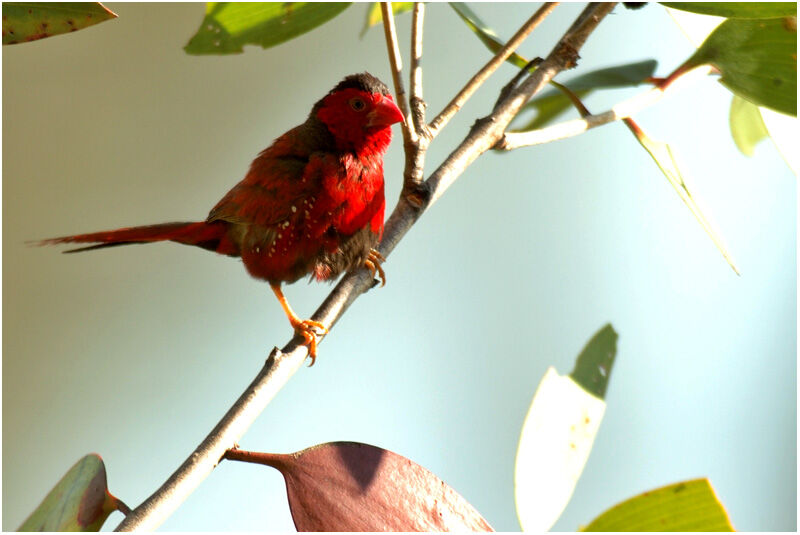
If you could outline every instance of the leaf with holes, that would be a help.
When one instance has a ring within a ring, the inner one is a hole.
[[[8,45],[32,41],[52,36],[79,30],[117,17],[118,16],[100,3],[45,2],[33,3],[4,2],[2,6],[2,45]]]
[[[617,532],[621,531],[658,532],[674,531],[691,532],[709,532],[734,531],[728,515],[706,478],[681,482],[646,492],[623,502],[606,511],[580,530],[588,531]]]
[[[224,458],[267,465],[279,470],[285,478],[291,512],[297,531],[492,531],[490,525],[467,501],[428,470],[397,454],[371,445],[351,442],[333,442],[315,446],[293,454],[274,454],[229,450]]]
[[[598,331],[586,345],[576,360],[575,368],[569,376],[561,376],[552,367],[548,369],[535,394],[521,431],[515,466],[515,498],[518,518],[524,531],[542,532],[550,529],[567,505],[587,460],[605,410],[604,398],[616,353],[617,334],[609,323]]]
[[[692,2],[688,3],[674,2],[659,2],[665,6],[671,8],[700,14],[731,18],[768,18],[788,16],[796,14],[797,3],[771,2]]]
[[[593,71],[584,74],[564,83],[571,91],[581,98],[598,89],[606,89],[630,87],[634,87],[643,83],[654,74],[657,64],[657,60],[646,60]],[[572,105],[571,101],[562,91],[555,89],[550,89],[533,99],[524,106],[521,113],[527,110],[536,110],[536,116],[525,125],[513,130],[519,132],[528,131],[540,128],[549,123]]]
[[[188,54],[230,54],[243,52],[244,45],[256,45],[267,48],[277,45],[310,31],[340,14],[350,3],[329,2],[325,3],[295,2],[281,2],[267,3],[263,2],[241,3],[237,2],[225,3],[209,2],[206,7],[206,15],[199,28],[184,49]]]
[[[711,64],[721,72],[720,82],[733,92],[757,105],[767,107],[783,113],[797,116],[797,18],[793,17],[762,19],[728,19],[718,26],[686,63],[686,68],[704,64]]]
[[[770,136],[765,125],[759,109],[757,106],[734,94],[732,101],[729,116],[731,134],[738,149],[746,156],[752,156],[756,145],[762,140]]]
[[[366,34],[370,27],[382,22],[382,13],[379,2],[373,2],[368,4],[365,22],[359,37],[362,37]],[[394,16],[412,10],[414,3],[412,2],[392,2],[391,6]]]
[[[118,510],[127,515],[130,511],[124,503],[108,492],[105,467],[100,455],[90,454],[82,458],[66,473],[35,510],[18,529],[18,531],[98,531],[112,511]]]

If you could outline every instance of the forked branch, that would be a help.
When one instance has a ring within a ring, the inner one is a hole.
[[[472,95],[519,46],[525,39],[555,8],[559,4],[556,2],[550,2],[544,4],[497,53],[488,63],[475,74],[459,92],[445,107],[431,123],[429,127],[430,137],[435,137],[448,122],[461,108]]]
[[[281,350],[274,348],[259,374],[201,444],[164,484],[137,508],[117,527],[117,531],[143,530],[152,531],[166,519],[212,471],[227,450],[233,447],[273,397],[302,365],[307,356],[307,348],[296,336]],[[384,237],[378,249],[386,257],[414,224],[424,209],[430,206],[478,156],[496,144],[514,115],[530,97],[560,71],[573,65],[579,51],[588,36],[615,4],[597,3],[588,6],[562,38],[540,67],[499,103],[491,115],[479,121],[459,146],[434,172],[423,184],[429,195],[423,199],[403,194],[385,226]],[[352,303],[372,286],[372,278],[368,270],[362,269],[344,276],[311,318],[332,327]],[[399,81],[399,52],[393,67]],[[553,8],[537,12],[541,18]],[[398,101],[404,100],[404,93],[398,91]],[[421,18],[418,12],[417,19],[421,28]],[[535,17],[525,25],[534,24]],[[385,20],[391,14],[384,12]],[[412,158],[410,165],[417,165]]]

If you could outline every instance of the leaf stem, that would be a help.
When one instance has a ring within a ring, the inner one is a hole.
[[[614,105],[610,110],[526,132],[506,132],[494,149],[508,151],[523,147],[543,144],[576,136],[596,127],[627,118],[647,108],[660,101],[665,95],[667,91],[661,84],[638,95]],[[680,77],[683,83],[676,84],[677,78],[672,78],[667,90],[672,91],[709,74],[712,69],[708,64],[682,73]]]
[[[264,465],[279,469],[286,464],[284,460],[286,455],[249,451],[236,448],[230,448],[223,454],[223,459]]]

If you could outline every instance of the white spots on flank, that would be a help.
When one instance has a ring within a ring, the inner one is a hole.
[[[291,210],[293,213],[297,211],[297,210],[296,206],[292,205],[291,208]]]

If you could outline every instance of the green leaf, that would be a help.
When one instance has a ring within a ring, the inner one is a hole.
[[[700,14],[717,16],[729,18],[769,18],[796,15],[797,3],[781,2],[693,2],[689,3],[673,2],[659,2],[665,6],[671,8]]]
[[[578,357],[574,368],[570,375],[572,379],[590,393],[601,399],[604,398],[616,354],[618,335],[609,323],[595,334],[583,349]]]
[[[369,4],[367,9],[365,23],[359,36],[363,37],[369,29],[371,27],[381,22],[382,22],[382,13],[379,2],[373,2]],[[394,15],[396,15],[409,11],[413,9],[414,2],[392,2],[391,5]]]
[[[190,54],[223,54],[242,53],[244,45],[259,45],[263,48],[268,48],[287,41],[312,30],[336,16],[348,7],[350,3],[302,3],[288,2],[222,3],[208,2],[206,9],[206,15],[197,32],[183,49]]]
[[[746,100],[734,94],[732,101],[729,118],[731,133],[735,143],[739,150],[745,155],[749,157],[753,155],[755,146],[762,140],[770,136],[769,135],[758,107]]]
[[[596,89],[631,87],[641,84],[654,74],[657,64],[657,60],[647,60],[639,62],[626,64],[608,68],[592,71],[577,77],[563,84],[581,98]],[[569,99],[562,91],[551,89],[542,93],[524,106],[523,110],[536,110],[536,116],[522,127],[514,131],[527,131],[540,128],[549,123],[572,105]]]
[[[664,143],[653,139],[646,135],[632,119],[628,118],[624,120],[626,124],[639,142],[649,153],[678,194],[681,199],[689,208],[692,213],[712,240],[727,262],[737,275],[740,273],[733,260],[726,248],[723,241],[707,218],[703,214],[697,202],[690,191],[686,182],[682,175],[676,159],[670,146]]]
[[[497,34],[482,21],[465,3],[457,2],[449,2],[450,5],[467,25],[478,37],[491,52],[496,53],[503,47],[505,43],[501,41]],[[530,62],[518,54],[512,53],[507,60],[519,68],[523,68]]]
[[[118,17],[100,3],[43,2],[31,3],[4,2],[2,6],[2,45],[21,43],[36,40],[85,28],[104,21]]]
[[[587,460],[604,413],[606,404],[577,381],[588,382],[595,388],[598,383],[590,379],[603,367],[607,382],[615,356],[617,336],[610,324],[597,332],[578,357],[572,376],[561,376],[551,366],[547,371],[535,394],[521,431],[515,466],[515,497],[517,513],[523,531],[543,532],[551,528],[569,501]]]
[[[702,532],[734,531],[727,513],[715,494],[707,478],[681,482],[646,492],[621,503],[603,513],[581,530],[611,532],[628,531],[661,532],[669,531]]]
[[[107,487],[105,466],[99,455],[89,454],[82,458],[66,473],[17,531],[99,531],[108,516],[115,510],[119,510],[126,514],[130,511],[126,505],[109,493]]]
[[[797,61],[796,57],[797,39],[796,17],[764,19],[729,19],[718,26],[686,63],[686,68],[708,63],[716,67],[722,73],[721,82],[736,94],[760,106],[764,106],[783,113],[796,116],[797,112]]]

